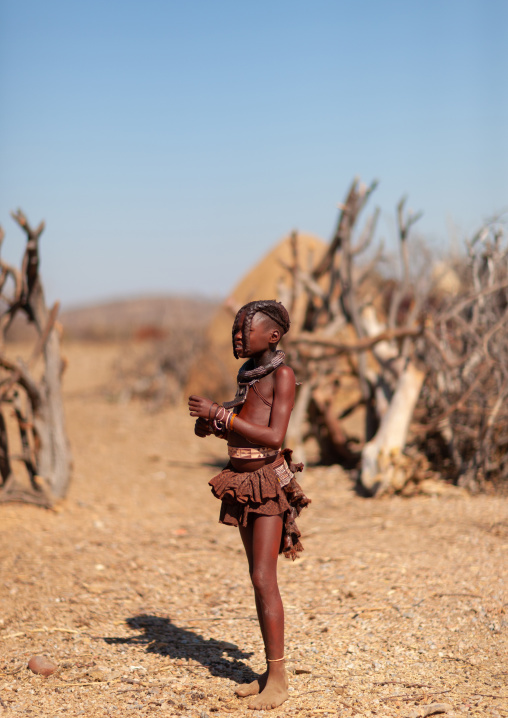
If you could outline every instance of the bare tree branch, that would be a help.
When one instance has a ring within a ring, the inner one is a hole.
[[[13,362],[0,352],[0,368],[5,374],[0,380],[0,469],[3,481],[0,487],[0,502],[19,500],[50,506],[65,495],[70,480],[71,458],[65,427],[61,389],[61,374],[62,366],[59,338],[55,325],[59,307],[58,302],[48,311],[39,272],[39,240],[44,228],[44,221],[33,230],[22,210],[11,215],[25,233],[27,241],[20,271],[0,260],[0,293],[9,275],[14,281],[14,293],[12,297],[1,296],[9,308],[0,319],[0,338],[3,342],[7,330],[18,311],[22,311],[35,326],[38,336],[27,363],[20,358]],[[22,460],[25,464],[29,485],[23,486],[22,477],[13,474],[9,454],[8,430],[2,412],[3,407],[9,403],[13,406],[22,448]],[[45,358],[42,379],[35,379],[31,371],[41,354]]]

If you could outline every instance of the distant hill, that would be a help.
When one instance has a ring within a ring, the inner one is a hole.
[[[189,328],[200,329],[206,328],[220,303],[218,299],[182,296],[156,296],[115,300],[73,308],[61,311],[59,320],[63,327],[65,339],[84,339],[102,341],[110,339],[123,339],[131,338],[146,339],[163,337],[173,329]],[[22,340],[33,336],[33,329],[21,317],[9,330],[8,339],[12,341]]]

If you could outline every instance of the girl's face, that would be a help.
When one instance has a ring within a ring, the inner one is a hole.
[[[277,331],[266,320],[265,316],[259,312],[254,315],[251,322],[249,335],[246,343],[244,339],[244,333],[245,311],[239,318],[238,329],[234,337],[234,348],[239,357],[248,357],[258,355],[270,349],[270,344],[278,341]]]

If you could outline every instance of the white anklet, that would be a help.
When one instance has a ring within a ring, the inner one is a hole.
[[[275,659],[270,659],[266,658],[266,661],[269,662],[279,662],[285,660],[285,656],[281,657],[283,658]]]

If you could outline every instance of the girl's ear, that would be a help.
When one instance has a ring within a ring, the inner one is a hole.
[[[274,328],[271,333],[270,342],[272,344],[278,344],[281,338],[281,331],[278,329]]]

